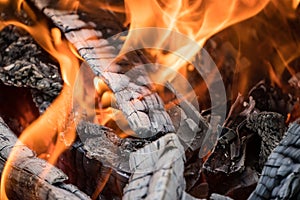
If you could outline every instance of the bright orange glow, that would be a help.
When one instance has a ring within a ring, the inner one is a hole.
[[[94,81],[94,86],[98,94],[101,95],[106,91],[110,90],[106,83],[100,78],[99,77],[95,77],[93,81]]]
[[[282,88],[282,85],[280,80],[278,76],[275,72],[272,66],[269,62],[265,62],[266,67],[267,66],[270,78],[274,86],[274,83],[281,88]]]
[[[114,126],[115,132],[119,137],[124,138],[130,136],[128,135],[135,136],[137,135],[131,130],[123,113],[119,110],[112,107],[109,107],[107,108],[96,110],[96,117],[99,124],[109,126],[107,127],[111,127],[109,125],[110,122],[114,122],[116,125]]]
[[[155,0],[136,1],[132,0],[125,0],[125,5],[127,17],[127,21],[130,22],[130,30],[139,29],[146,27],[153,27],[164,28],[184,34],[199,44],[199,48],[192,48],[187,44],[183,44],[179,50],[182,55],[186,55],[185,60],[180,59],[176,56],[173,56],[177,53],[172,51],[172,54],[164,54],[159,51],[152,51],[158,62],[166,66],[170,66],[176,70],[185,65],[187,60],[190,61],[192,57],[196,54],[203,45],[207,39],[216,33],[233,24],[253,16],[263,9],[270,0],[216,0],[204,1],[200,0],[196,1],[186,0],[169,0],[165,1]],[[147,31],[146,33],[131,38],[130,32],[123,48],[125,49],[135,45],[135,43],[143,43],[145,38],[154,37],[153,35],[147,35]],[[172,33],[167,31],[165,35],[156,35],[156,44],[157,49],[168,49],[166,45],[173,45],[169,42],[166,42]],[[169,74],[165,74],[162,79],[167,80]],[[172,41],[178,44],[179,41]]]
[[[300,2],[300,0],[293,0],[293,7],[295,10],[298,6]]]

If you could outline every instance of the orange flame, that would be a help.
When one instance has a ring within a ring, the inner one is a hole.
[[[270,0],[212,0],[208,1],[196,0],[169,0],[165,1],[155,0],[136,1],[132,0],[125,0],[125,6],[127,13],[127,22],[130,23],[130,30],[139,29],[149,27],[165,28],[171,31],[163,35],[157,35],[155,47],[158,49],[168,49],[166,45],[173,45],[168,42],[166,42],[170,36],[172,31],[176,31],[185,35],[199,44],[199,48],[193,48],[188,44],[183,44],[178,51],[183,52],[186,60],[191,61],[191,59],[199,50],[203,45],[207,39],[216,33],[233,24],[253,16],[263,9]],[[166,54],[159,51],[152,51],[152,52],[158,60],[158,62],[166,66],[172,66],[175,70],[180,68],[186,64],[187,62],[175,56],[176,52],[171,52],[175,54]],[[128,37],[123,48],[127,49],[137,43],[142,43],[148,37],[156,37],[152,35],[147,35],[147,32],[138,36],[131,37],[130,31]],[[171,41],[175,43],[181,41]],[[165,81],[168,76],[166,74]]]
[[[72,106],[72,95],[75,78],[79,68],[79,61],[70,49],[70,45],[66,41],[62,40],[60,31],[56,28],[50,29],[45,19],[41,19],[37,20],[29,6],[24,1],[18,1],[16,2],[8,2],[17,4],[17,8],[23,8],[34,21],[34,25],[30,26],[14,20],[1,22],[5,25],[15,25],[25,30],[32,35],[36,42],[58,61],[64,82],[64,86],[60,94],[50,107],[45,111],[46,112],[24,130],[19,138],[19,142],[27,145],[38,153],[36,154],[46,153],[48,161],[53,164],[61,153],[69,146],[70,146],[75,138],[76,118],[71,114]],[[5,191],[5,182],[9,173],[9,167],[13,160],[16,153],[13,149],[4,168],[1,180],[1,199],[7,199]],[[5,3],[3,0],[1,3]]]
[[[199,44],[199,48],[191,48],[190,44],[184,44],[177,50],[186,56],[184,60],[176,56],[176,52],[166,53],[160,50],[151,50],[150,52],[157,60],[162,65],[172,67],[176,71],[185,66],[186,62],[191,60],[203,45],[207,39],[216,33],[233,24],[253,16],[263,9],[270,0],[210,0],[206,1],[198,0],[145,0],[141,1],[125,0],[125,9],[127,16],[127,21],[124,23],[130,23],[130,30],[141,29],[147,27],[151,27],[164,28],[171,31],[167,31],[162,35],[156,35],[155,46],[158,49],[168,49],[167,45],[174,45],[168,41],[173,31],[178,32],[188,37]],[[61,152],[72,143],[75,137],[76,117],[71,116],[72,101],[72,91],[75,83],[75,77],[79,68],[78,60],[74,54],[74,49],[70,49],[71,45],[61,39],[61,33],[57,28],[50,29],[45,20],[37,19],[34,13],[27,4],[20,0],[16,1],[0,0],[1,5],[12,4],[14,9],[18,10],[22,7],[35,22],[33,26],[29,26],[17,21],[9,21],[3,22],[3,25],[13,24],[24,29],[31,34],[38,43],[59,62],[64,82],[64,87],[61,93],[47,111],[24,131],[20,137],[20,141],[28,145],[39,153],[47,153],[51,156],[48,158],[49,162],[54,163]],[[130,31],[124,45],[123,49],[128,49],[136,43],[143,43],[145,38],[154,37],[145,32],[137,37],[133,37]],[[13,158],[15,152],[13,151],[3,173],[1,180],[1,199],[5,199],[5,193],[4,184],[9,171],[9,164]],[[104,118],[100,119],[101,123],[107,123],[107,120],[117,116],[118,112],[111,107],[106,110],[111,114],[104,114]],[[105,93],[101,90],[106,90],[97,79],[97,92],[105,94],[101,97],[111,102],[109,93]],[[61,6],[66,7],[73,10],[77,10],[79,6],[79,1],[72,1],[72,6],[69,5],[70,0],[63,2]],[[104,3],[99,3],[99,5],[119,12],[123,11],[121,7],[113,7]],[[169,78],[169,73],[159,77],[167,81]],[[299,0],[293,0],[294,8],[299,4]],[[212,78],[215,72],[212,72]],[[114,116],[110,115],[115,112]],[[55,140],[56,144],[52,141]]]
[[[300,0],[293,0],[293,7],[295,10],[298,6],[300,2]]]

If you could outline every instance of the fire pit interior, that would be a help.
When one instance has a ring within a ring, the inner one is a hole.
[[[300,101],[300,15],[299,0],[174,0],[147,0],[143,1],[123,0],[24,0],[1,0],[0,5],[0,155],[0,166],[1,178],[0,199],[153,199],[300,199]]]

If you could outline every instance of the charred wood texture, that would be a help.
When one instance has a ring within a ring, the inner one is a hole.
[[[285,127],[284,118],[281,114],[272,112],[262,112],[260,113],[252,113],[247,120],[247,127],[258,134],[261,138],[261,145],[259,159],[259,164],[261,168],[262,168],[267,160],[268,157],[276,146],[277,146],[282,138],[285,131]]]
[[[17,151],[16,156],[9,165],[10,168],[6,184],[6,191],[9,199],[70,199],[74,200],[75,199],[82,200],[91,199],[86,195],[78,190],[75,186],[66,184],[64,182],[68,177],[60,170],[47,163],[45,160],[40,159],[35,156],[35,153],[24,145],[18,143],[18,145],[14,146],[17,142],[16,136],[10,130],[0,117],[0,166],[1,173],[12,150]]]
[[[244,97],[238,96],[236,100],[231,107],[227,118],[223,126],[218,126],[219,137],[216,145],[212,153],[208,158],[204,164],[204,169],[209,172],[216,173],[224,173],[227,175],[231,175],[235,173],[241,173],[245,169],[246,149],[247,143],[250,136],[252,135],[244,130],[245,126],[245,121],[250,113],[253,112],[254,106],[255,105],[254,101],[250,101],[247,106],[243,106],[244,101]]]
[[[33,99],[39,109],[41,114],[50,104],[57,95],[58,95],[62,88],[62,80],[59,73],[58,64],[34,41],[32,37],[14,26],[10,26],[3,29],[0,33],[0,58],[1,56],[0,65],[0,80],[6,85],[10,86],[31,88]]]
[[[168,134],[138,150],[130,154],[130,161],[129,159],[130,168],[133,173],[129,180],[129,184],[124,189],[124,194],[123,199],[173,199],[196,199],[185,193],[185,181],[183,176],[185,155],[183,147],[179,141],[177,135],[173,134]]]
[[[110,129],[94,124],[88,122],[82,121],[77,128],[78,139],[72,146],[72,148],[63,153],[58,161],[58,165],[70,178],[70,182],[76,185],[83,191],[92,196],[96,195],[97,187],[101,185],[105,186],[100,196],[105,199],[115,198],[116,199],[121,199],[123,194],[123,189],[128,181],[129,175],[129,154],[133,151],[144,146],[145,142],[138,140],[128,138],[122,139],[117,136]],[[107,175],[109,177],[107,181],[104,180]]]
[[[286,134],[279,144],[274,150],[269,157],[263,169],[262,174],[255,190],[249,198],[250,200],[259,199],[300,199],[300,187],[299,183],[300,177],[299,178],[300,164],[299,154],[300,142],[300,127],[298,123],[293,123],[295,124],[291,124]]]
[[[165,86],[176,96],[173,102],[169,103],[169,109],[167,109],[170,116],[175,127],[177,136],[179,137],[181,141],[193,151],[199,150],[200,147],[203,148],[205,147],[202,145],[208,145],[206,149],[210,149],[209,145],[213,146],[213,144],[209,144],[208,140],[204,141],[206,136],[209,136],[209,132],[211,128],[206,120],[199,112],[194,105],[185,99],[182,94],[181,94],[169,83]]]
[[[239,96],[231,108],[227,118],[223,127],[219,127],[220,136],[214,150],[207,160],[204,164],[205,173],[207,176],[210,188],[213,192],[222,191],[222,193],[234,198],[238,198],[245,199],[249,196],[256,184],[259,176],[258,171],[260,172],[265,163],[267,158],[275,147],[277,146],[282,137],[285,130],[285,122],[284,118],[281,114],[273,112],[260,112],[256,107],[256,102],[251,96],[247,104],[242,96]],[[222,190],[216,189],[222,186]]]
[[[75,47],[91,68],[96,75],[102,78],[114,93],[118,105],[127,118],[129,125],[136,134],[140,137],[150,137],[155,135],[160,132],[166,133],[175,131],[170,118],[164,109],[164,105],[157,93],[153,91],[153,87],[144,66],[136,67],[134,66],[145,64],[145,57],[143,60],[141,54],[132,53],[137,54],[129,59],[125,58],[121,59],[126,63],[127,68],[115,62],[117,54],[117,47],[110,44],[101,31],[98,26],[94,21],[90,21],[85,13],[80,12],[76,13],[72,11],[60,11],[55,9],[55,6],[51,6],[51,2],[46,2],[34,1],[34,4],[59,27],[66,37]],[[110,17],[109,13],[102,10],[97,11],[102,14],[108,18]],[[121,27],[117,23],[113,25],[108,24],[113,27]],[[128,65],[133,67],[128,70]]]

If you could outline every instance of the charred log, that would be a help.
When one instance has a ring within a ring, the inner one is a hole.
[[[44,160],[40,159],[35,156],[35,153],[24,145],[18,143],[18,145],[14,146],[17,142],[17,138],[10,130],[1,118],[0,119],[0,159],[0,165],[1,173],[12,150],[17,151],[16,156],[8,166],[10,168],[7,177],[6,183],[0,183],[2,184],[6,184],[6,192],[9,199],[77,199],[86,200],[84,199],[91,199],[72,185],[65,184],[64,181],[67,180],[67,176],[60,170],[51,165]]]
[[[114,46],[104,39],[102,31],[97,29],[97,25],[93,22],[88,21],[83,12],[75,13],[72,11],[60,11],[55,9],[55,6],[51,6],[49,2],[42,2],[34,1],[34,4],[60,28],[70,42],[75,46],[79,53],[89,65],[97,76],[99,76],[104,80],[114,93],[116,98],[116,102],[125,115],[132,130],[140,137],[150,137],[155,135],[160,132],[164,133],[175,132],[169,115],[165,112],[163,103],[159,96],[153,91],[153,87],[144,66],[136,67],[135,66],[145,64],[145,59],[141,59],[141,55],[134,56],[135,60],[123,58],[128,63],[135,61],[133,68],[124,72],[124,67],[114,62],[118,52],[115,46]],[[117,44],[122,42],[117,40]],[[101,13],[106,11],[99,10]]]
[[[168,134],[135,152],[131,153],[129,162],[130,164],[130,168],[133,173],[129,180],[129,184],[124,189],[124,194],[123,199],[195,199],[195,198],[185,193],[185,181],[183,176],[184,164],[185,159],[183,146],[179,143],[178,137],[174,134]]]
[[[263,169],[262,174],[260,178],[257,186],[255,190],[249,198],[250,199],[300,199],[299,192],[300,191],[299,182],[300,179],[299,174],[300,169],[299,166],[300,161],[299,158],[299,145],[300,137],[299,139],[300,128],[299,124],[295,123],[289,127],[284,138],[280,142],[269,157]]]
[[[98,191],[97,197],[101,191],[100,197],[104,198],[111,198],[122,199],[123,189],[128,180],[129,174],[129,166],[128,161],[129,157],[129,153],[143,146],[145,143],[141,141],[136,142],[129,139],[122,139],[117,136],[108,128],[87,122],[82,121],[77,128],[78,139],[72,146],[72,148],[68,150],[61,155],[57,165],[70,177],[70,182],[78,186],[83,191],[92,196],[96,195],[97,185],[104,185],[103,190]],[[105,183],[105,177],[108,171],[111,171],[108,179]]]
[[[262,168],[267,160],[268,157],[276,146],[277,146],[282,138],[285,131],[285,127],[284,118],[281,114],[277,113],[269,112],[263,112],[259,113],[252,113],[247,120],[247,124],[246,126],[258,134],[261,138],[261,145],[259,159],[259,166]]]

